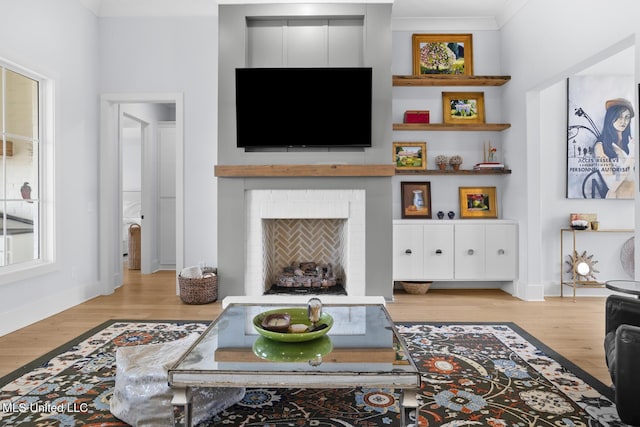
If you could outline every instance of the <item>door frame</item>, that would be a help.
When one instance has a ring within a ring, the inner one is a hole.
[[[114,207],[122,207],[121,180],[121,165],[120,161],[121,145],[119,134],[119,105],[130,103],[174,103],[176,108],[176,271],[180,271],[184,265],[184,140],[183,93],[159,93],[155,94],[139,93],[110,93],[100,95],[99,196],[99,272],[98,277],[101,293],[105,295],[110,294],[123,283],[122,270],[121,235],[121,215],[114,214]]]

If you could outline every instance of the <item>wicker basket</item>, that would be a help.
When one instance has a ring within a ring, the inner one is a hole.
[[[432,283],[433,282],[410,282],[402,281],[401,284],[406,293],[411,294],[425,294],[429,289]]]
[[[186,278],[179,275],[178,277],[180,293],[180,297],[183,302],[189,304],[207,304],[216,301],[218,297],[218,278],[216,269],[212,269],[209,271],[205,271],[202,278]]]

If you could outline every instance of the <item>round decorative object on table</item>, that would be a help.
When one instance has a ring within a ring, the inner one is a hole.
[[[444,213],[443,211],[438,211],[437,214],[438,219],[443,219],[445,214]]]
[[[402,281],[401,284],[404,290],[409,294],[426,294],[430,287],[433,282],[418,282]]]
[[[266,338],[281,342],[303,342],[316,339],[327,334],[333,325],[333,320],[332,316],[325,312],[322,313],[319,320],[319,324],[316,329],[309,332],[279,332],[267,330],[262,327],[262,321],[266,316],[285,313],[289,315],[291,324],[305,324],[310,326],[311,323],[308,317],[308,313],[307,308],[292,307],[288,308],[276,309],[261,313],[257,315],[253,318],[253,325],[257,332]],[[321,329],[318,327],[324,324],[328,326]]]

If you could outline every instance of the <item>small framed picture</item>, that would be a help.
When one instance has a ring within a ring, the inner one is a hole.
[[[432,217],[431,206],[431,201],[430,182],[401,182],[401,195],[402,217],[404,219],[429,219]]]
[[[467,219],[472,218],[498,218],[496,187],[459,187],[460,216]]]
[[[443,122],[446,124],[472,124],[485,123],[484,92],[442,92],[443,116]]]
[[[472,34],[413,34],[412,38],[413,64],[413,75],[420,75],[439,74],[456,75],[464,75],[473,76]]]
[[[393,142],[393,161],[395,164],[396,170],[425,170],[427,162],[426,153],[426,142]]]

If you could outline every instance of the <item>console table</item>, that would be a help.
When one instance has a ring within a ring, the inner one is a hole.
[[[563,280],[564,256],[564,241],[565,233],[570,233],[572,238],[572,257],[577,253],[576,247],[577,245],[577,236],[583,233],[630,233],[635,231],[632,229],[606,229],[592,230],[588,229],[584,230],[579,230],[571,228],[564,228],[560,230],[560,285],[561,297],[563,297],[563,290],[565,285],[573,288],[573,300],[576,301],[576,290],[578,287],[589,288],[605,288],[605,282],[585,280],[580,280],[577,272],[573,268],[571,280],[567,281]]]

